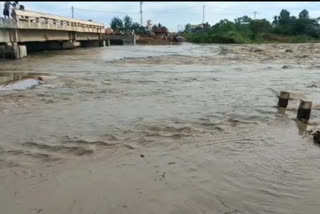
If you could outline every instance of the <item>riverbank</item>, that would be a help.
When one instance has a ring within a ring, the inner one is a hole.
[[[258,44],[279,43],[320,43],[320,39],[313,38],[308,36],[289,36],[273,34],[259,34],[254,36],[249,37],[248,35],[243,35],[240,33],[236,33],[226,33],[222,35],[218,35],[213,33],[202,33],[186,34],[182,34],[188,42],[196,43],[211,44]]]
[[[177,45],[182,43],[180,42],[179,42],[173,39],[173,38],[157,36],[148,36],[150,37],[144,36],[139,36],[136,41],[136,44],[145,45]]]

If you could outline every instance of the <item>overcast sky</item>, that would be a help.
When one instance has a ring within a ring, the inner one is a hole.
[[[320,2],[234,2],[171,2],[143,2],[143,20],[144,26],[149,18],[155,23],[160,23],[168,27],[172,31],[177,31],[178,25],[185,26],[187,23],[196,24],[202,23],[202,19],[203,5],[205,5],[205,20],[211,24],[215,24],[222,19],[228,19],[233,21],[235,18],[247,15],[253,18],[255,10],[257,13],[255,18],[266,18],[271,22],[274,15],[278,15],[281,9],[287,9],[293,15],[298,15],[301,10],[306,9],[309,11],[311,17],[320,17]],[[115,2],[19,2],[25,6],[26,10],[30,10],[71,17],[71,7],[74,6],[74,14],[75,18],[87,20],[91,19],[98,22],[104,23],[106,27],[110,25],[111,19],[115,16],[122,18],[126,15],[132,16],[133,20],[140,23],[140,2]],[[1,6],[3,7],[3,2]]]

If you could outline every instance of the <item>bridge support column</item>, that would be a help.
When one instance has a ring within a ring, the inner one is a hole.
[[[105,47],[106,45],[106,41],[102,40],[99,41],[99,46],[101,47]]]
[[[73,49],[80,46],[80,42],[70,41],[66,41],[68,42],[63,42],[62,45],[62,49]]]
[[[135,35],[129,35],[131,36],[127,36],[129,37],[123,40],[124,41],[124,45],[136,45],[136,39]]]
[[[21,45],[15,44],[14,45],[10,45],[0,46],[0,58],[11,59],[20,59],[26,56],[27,56],[27,49],[25,45]]]

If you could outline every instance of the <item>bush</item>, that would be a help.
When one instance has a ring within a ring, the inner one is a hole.
[[[307,10],[301,11],[298,18],[290,15],[289,11],[285,10],[282,10],[279,15],[274,17],[273,25],[265,19],[253,20],[247,16],[245,16],[238,18],[233,22],[225,19],[216,24],[210,28],[204,28],[192,33],[193,31],[190,24],[186,25],[186,29],[185,33],[189,33],[184,37],[189,41],[199,43],[251,43],[274,42],[313,42],[320,41],[320,26],[318,23],[317,19],[311,19]]]
[[[288,42],[293,43],[301,43],[312,42],[316,42],[317,40],[309,36],[304,35],[300,35],[298,36],[293,36],[289,38]]]

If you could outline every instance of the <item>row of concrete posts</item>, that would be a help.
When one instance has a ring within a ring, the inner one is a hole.
[[[311,101],[300,100],[299,109],[298,107],[297,116],[297,120],[303,123],[305,123],[307,124],[310,118],[311,113],[312,103]],[[290,94],[289,92],[281,91],[280,94],[278,103],[278,107],[281,108],[287,108],[290,99]],[[312,134],[314,142],[320,144],[320,131],[318,130]]]
[[[300,100],[300,103],[297,114],[297,119],[302,122],[307,123],[310,118],[311,112],[312,103],[313,102],[309,101]],[[281,91],[280,94],[278,103],[278,107],[287,108],[289,100],[290,100],[290,93],[283,91]]]

